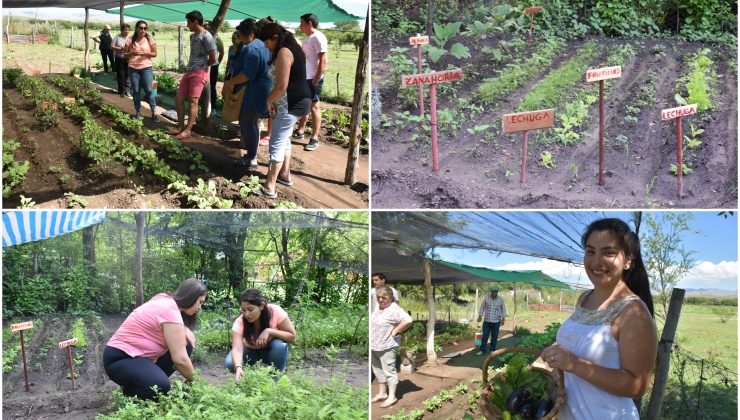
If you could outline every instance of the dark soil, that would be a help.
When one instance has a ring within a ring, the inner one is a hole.
[[[450,133],[439,127],[439,172],[433,173],[430,140],[422,133],[419,141],[411,142],[412,134],[422,132],[415,126],[396,130],[373,126],[372,207],[384,208],[735,208],[737,204],[737,69],[731,69],[725,57],[733,53],[729,47],[665,40],[641,40],[590,38],[601,46],[601,53],[591,68],[599,67],[607,52],[629,42],[638,55],[623,67],[623,77],[607,83],[606,122],[605,185],[598,186],[598,102],[590,107],[583,140],[574,146],[546,144],[537,132],[530,132],[525,183],[519,184],[522,133],[498,134],[493,140],[469,133],[467,129],[483,124],[500,127],[502,115],[514,112],[521,100],[546,74],[572,56],[586,40],[571,41],[549,67],[504,99],[466,120],[459,131]],[[693,173],[683,176],[683,198],[678,197],[677,178],[669,173],[670,165],[676,163],[675,121],[660,121],[660,110],[676,106],[674,98],[678,79],[688,73],[683,56],[710,47],[718,76],[713,80],[715,109],[682,119],[685,135],[691,123],[704,129],[701,146],[684,154],[684,163],[693,168]],[[448,96],[438,95],[438,110],[458,107],[459,97],[478,104],[476,97],[481,80],[491,77],[506,64],[494,66],[488,56],[479,50],[484,46],[495,46],[499,40],[492,37],[476,42],[458,35],[448,42],[462,42],[470,48],[472,58],[460,61],[446,55],[434,68],[459,67],[463,68],[463,82],[453,83],[456,92]],[[396,110],[418,114],[418,109],[404,108],[398,97],[399,87],[392,82],[389,64],[383,60],[393,47],[408,44],[406,39],[386,40],[376,34],[373,40],[373,82],[380,95],[383,111],[373,119],[385,116],[393,120]],[[633,104],[640,87],[649,81],[651,73],[657,74],[655,105],[642,108],[635,123],[624,120],[626,107]],[[537,163],[543,151],[552,152],[555,168],[547,169]],[[628,139],[627,144],[615,140],[620,134]],[[409,49],[407,56],[415,61],[415,50]],[[425,103],[428,113],[429,91],[427,87]],[[594,91],[598,95],[598,84],[593,83]],[[655,53],[665,47],[665,54]]]
[[[109,413],[111,409],[111,394],[118,386],[108,379],[103,367],[102,354],[108,340],[125,318],[121,316],[103,315],[101,331],[88,326],[88,345],[83,354],[83,364],[75,370],[75,389],[72,389],[66,351],[57,348],[57,343],[66,340],[74,318],[65,316],[46,317],[40,329],[26,330],[25,336],[30,392],[25,392],[23,371],[20,355],[12,371],[3,375],[3,419],[94,419],[97,413]],[[318,382],[327,381],[331,376],[342,378],[351,386],[362,387],[367,386],[368,370],[367,356],[360,356],[342,351],[333,356],[337,360],[333,363],[319,351],[313,351],[304,358],[295,353],[291,356],[285,373],[304,371],[316,378]],[[200,370],[202,378],[212,384],[221,384],[233,378],[223,367],[224,354],[207,354],[204,360],[194,362],[194,367]],[[182,379],[176,372],[173,378]]]
[[[14,208],[20,204],[20,195],[32,198],[40,208],[65,208],[71,203],[63,194],[70,192],[81,196],[90,208],[167,208],[192,207],[186,201],[167,191],[167,182],[150,173],[127,174],[124,165],[101,171],[80,155],[78,146],[81,127],[60,112],[60,125],[43,132],[35,120],[33,105],[11,86],[3,86],[3,138],[19,141],[22,147],[15,151],[15,160],[29,160],[31,165],[23,183],[13,189],[11,196],[4,201],[3,208]],[[368,208],[368,160],[366,152],[360,155],[356,184],[350,186],[344,185],[345,169],[349,152],[322,128],[322,145],[314,152],[305,152],[302,147],[309,139],[293,139],[293,152],[291,164],[294,185],[290,187],[280,185],[277,200],[252,195],[244,199],[239,196],[235,183],[241,181],[247,183],[250,175],[257,175],[263,181],[267,172],[268,146],[262,146],[258,151],[259,170],[249,171],[232,163],[240,154],[235,126],[230,126],[218,118],[212,118],[207,129],[196,124],[196,132],[191,139],[183,141],[184,145],[201,152],[210,172],[190,171],[187,165],[169,158],[160,146],[132,135],[129,139],[154,149],[170,166],[190,177],[189,185],[193,186],[198,178],[215,179],[220,197],[234,200],[233,208],[271,208],[279,201],[287,200],[305,208]],[[123,112],[133,113],[132,99],[119,97],[114,90],[103,86],[115,83],[111,75],[104,74],[95,77],[105,102],[113,105]],[[161,123],[155,123],[146,118],[145,127],[152,129],[174,126],[173,122],[161,117]],[[99,115],[98,120],[101,125],[109,127],[111,122]],[[12,65],[24,68],[24,63],[5,63],[6,67]],[[331,121],[326,121],[325,127],[332,130]],[[149,116],[149,111],[143,108],[143,115]],[[349,108],[340,108],[349,115]]]

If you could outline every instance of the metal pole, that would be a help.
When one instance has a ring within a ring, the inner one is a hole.
[[[424,116],[424,99],[423,95],[424,95],[423,85],[419,83],[420,112],[420,116]],[[417,46],[418,68],[418,73],[422,73],[422,59],[421,46],[419,43]],[[422,124],[423,126],[423,119]]]
[[[23,363],[24,373],[25,384],[25,388],[27,392],[30,392],[30,390],[28,381],[27,368],[25,352],[24,339],[23,329],[20,332],[21,347]]]
[[[72,384],[72,388],[75,389],[74,376],[74,369],[72,357],[71,346],[67,346],[68,353],[68,357],[70,369]]]
[[[430,88],[431,100],[431,111],[430,109],[431,117],[432,139],[433,170],[435,172],[437,172],[439,168],[438,156],[437,135],[437,124],[436,101],[436,84],[432,83]]]
[[[677,131],[676,135],[677,149],[677,162],[678,190],[678,194],[679,198],[683,198],[682,167],[683,169],[682,156],[682,118],[680,115],[677,119]]]
[[[524,183],[526,177],[525,172],[526,174],[526,157],[527,151],[528,135],[528,131],[523,131],[522,155],[521,162],[521,166],[520,183]]]
[[[605,141],[604,137],[605,125],[604,98],[604,80],[599,80],[599,93],[600,97],[599,114],[599,185],[604,185],[604,169]]]

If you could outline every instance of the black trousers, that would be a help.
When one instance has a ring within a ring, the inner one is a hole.
[[[158,391],[163,394],[167,394],[171,388],[169,378],[175,370],[171,355],[168,351],[155,362],[143,357],[132,357],[121,350],[114,347],[106,346],[103,356],[104,369],[111,380],[122,387],[123,395],[128,396],[135,396],[142,399],[153,399],[157,397],[152,387],[156,386]],[[186,349],[189,356],[194,348],[188,341]]]
[[[124,58],[120,57],[115,57],[115,69],[117,77],[118,91],[119,94],[125,94],[130,93],[130,80],[128,74],[128,60]]]
[[[215,103],[217,98],[216,91],[216,84],[218,77],[218,71],[220,64],[217,66],[215,65],[210,67],[210,100],[211,112],[215,111],[216,109]]]
[[[105,73],[109,72],[108,61],[109,60],[110,61],[110,65],[111,71],[114,71],[114,56],[113,51],[112,49],[108,49],[106,50],[102,49],[100,50],[104,66]]]

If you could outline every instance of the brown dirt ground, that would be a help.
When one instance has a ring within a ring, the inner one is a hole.
[[[13,194],[4,202],[3,208],[13,208],[19,204],[21,194],[34,199],[40,208],[65,208],[69,201],[62,196],[66,192],[73,192],[85,198],[89,208],[177,208],[185,204],[166,191],[166,184],[152,175],[125,175],[125,168],[121,167],[104,176],[91,177],[74,143],[81,129],[63,115],[60,127],[43,132],[37,128],[30,104],[15,89],[4,87],[3,108],[3,138],[21,140],[23,150],[16,151],[16,159],[29,159],[32,165],[23,184],[13,190]],[[260,147],[258,153],[259,169],[250,173],[235,166],[232,161],[240,155],[237,141],[225,141],[212,134],[213,130],[205,130],[197,126],[192,138],[182,142],[187,146],[201,152],[210,170],[210,174],[182,172],[191,176],[191,186],[198,177],[217,180],[221,197],[233,199],[235,208],[268,208],[283,200],[288,200],[306,208],[368,208],[369,165],[367,153],[360,154],[357,182],[351,186],[342,184],[349,151],[334,143],[322,127],[322,138],[326,139],[317,151],[307,152],[302,149],[308,139],[298,140],[292,138],[293,148],[291,166],[295,184],[291,187],[280,185],[278,200],[252,196],[242,200],[233,184],[241,180],[246,181],[248,175],[258,175],[263,180],[267,172],[267,146]],[[7,56],[3,67],[18,67],[28,74],[47,73],[50,66],[52,73],[66,75],[71,64],[48,57],[50,61],[47,67],[47,57],[30,59],[34,46],[25,45]],[[115,79],[110,74],[97,74],[93,79],[98,86],[105,101],[126,113],[134,113],[132,99],[119,97],[111,86],[115,86]],[[159,124],[145,118],[145,126],[150,129],[165,128],[176,124],[162,117]],[[227,125],[221,120],[215,117],[211,122],[212,126]],[[71,178],[63,184],[59,178],[66,173]],[[150,114],[145,103],[142,115]],[[167,110],[158,105],[158,113]],[[61,46],[42,46],[47,49]],[[338,107],[348,113],[350,109]],[[52,167],[61,171],[49,171]]]
[[[525,184],[519,184],[522,134],[499,135],[492,141],[486,141],[466,130],[480,124],[499,126],[503,114],[513,112],[520,100],[548,70],[556,68],[576,51],[586,40],[571,41],[554,63],[506,98],[465,122],[459,131],[451,135],[440,126],[439,145],[440,170],[435,174],[431,169],[431,140],[410,141],[411,134],[419,132],[415,127],[400,128],[399,132],[376,127],[373,131],[372,194],[373,207],[383,208],[734,208],[737,204],[737,69],[730,69],[725,56],[730,53],[726,47],[664,40],[636,40],[591,38],[604,47],[600,59],[604,59],[606,50],[625,43],[632,43],[638,55],[623,68],[623,77],[615,80],[607,94],[606,127],[605,186],[598,186],[598,104],[590,108],[585,130],[585,140],[573,147],[558,147],[539,141],[536,133],[530,133]],[[713,99],[717,105],[714,110],[684,119],[684,134],[691,123],[703,127],[702,145],[683,158],[695,171],[684,177],[684,198],[677,198],[677,178],[669,173],[670,164],[675,162],[675,124],[660,121],[660,109],[673,107],[676,81],[689,71],[683,63],[684,55],[705,47],[712,49],[718,77],[712,81],[716,90]],[[451,97],[438,97],[438,109],[457,107],[458,97],[474,101],[481,79],[502,67],[491,65],[486,55],[478,52],[481,46],[496,46],[497,39],[489,38],[474,45],[470,38],[458,36],[450,41],[468,44],[472,57],[463,64],[464,82],[456,84],[457,93]],[[418,113],[418,109],[401,109],[397,86],[391,84],[390,67],[384,60],[393,46],[403,46],[406,39],[386,40],[377,35],[373,40],[373,84],[378,87],[383,106],[382,114],[392,118],[394,110]],[[645,83],[651,71],[659,74],[655,95],[656,105],[643,107],[635,124],[623,120],[626,107],[632,104],[639,87]],[[550,170],[537,164],[542,151],[551,151],[556,165]],[[628,149],[613,140],[618,134],[629,138]],[[445,57],[436,67],[461,64]],[[653,47],[664,45],[666,54],[655,54]],[[577,165],[577,177],[573,173],[572,164]]]
[[[23,370],[19,358],[12,372],[3,375],[3,401],[2,405],[3,419],[94,419],[97,413],[110,413],[110,395],[118,386],[108,379],[102,364],[102,354],[107,341],[125,318],[117,315],[103,315],[103,331],[89,328],[88,346],[84,352],[83,364],[75,370],[75,389],[72,389],[71,380],[67,378],[69,371],[66,352],[58,349],[56,344],[68,338],[63,335],[69,331],[74,318],[66,316],[45,318],[40,329],[25,335],[30,392],[25,392]],[[286,373],[290,376],[290,370],[308,372],[319,382],[327,381],[331,376],[342,377],[349,385],[359,387],[367,386],[368,370],[367,357],[340,352],[335,356],[339,361],[333,365],[319,352],[314,352],[296,362],[290,361]],[[195,368],[200,370],[202,378],[212,384],[221,384],[233,378],[222,366],[224,355],[208,355],[205,360],[194,363]],[[176,372],[173,378],[182,379]]]

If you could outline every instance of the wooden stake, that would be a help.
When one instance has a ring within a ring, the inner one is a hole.
[[[20,333],[21,347],[22,355],[23,367],[24,371],[25,387],[26,392],[30,392],[29,384],[28,380],[27,367],[25,351],[23,330],[21,330]]]

